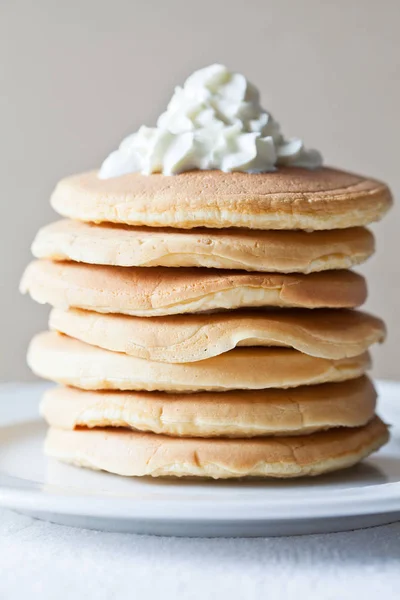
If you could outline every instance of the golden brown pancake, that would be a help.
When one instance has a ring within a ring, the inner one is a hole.
[[[32,246],[34,257],[56,260],[71,260],[85,263],[129,267],[133,266],[148,267],[160,266],[173,267],[207,267],[223,269],[238,269],[250,271],[288,273],[293,272],[308,273],[325,270],[350,268],[366,260],[374,252],[374,239],[371,232],[362,227],[309,233],[302,231],[260,231],[237,229],[214,230],[206,229],[185,230],[122,226],[107,224],[99,225],[69,220],[62,220],[42,228],[37,235]]]
[[[130,268],[92,265],[69,262],[57,262],[41,260],[30,264],[26,270],[21,283],[21,291],[28,292],[34,300],[60,308],[73,307],[105,313],[118,313],[145,317],[248,307],[267,306],[317,308],[352,308],[360,305],[366,300],[366,285],[363,277],[350,271],[331,271],[319,273],[288,275],[249,273],[238,271],[220,271],[196,268]]]
[[[342,171],[329,168],[310,170],[299,168],[281,168],[274,172],[254,174],[237,172],[228,174],[220,171],[192,171],[173,176],[165,176],[160,174],[146,175],[133,173],[105,180],[97,178],[97,171],[72,176],[62,180],[57,186],[51,198],[52,207],[61,215],[82,221],[119,223],[137,226],[188,228],[201,227],[219,228],[242,227],[253,229],[290,229],[315,230],[338,229],[365,225],[381,218],[391,206],[392,200],[390,192],[386,185],[378,181]]]
[[[120,353],[108,351],[53,332],[45,332],[33,338],[28,353],[28,364],[36,374],[47,379],[85,389],[106,389],[159,391],[222,391],[236,389],[288,388],[303,385],[347,380],[361,376],[370,366],[370,358],[367,352],[355,357],[336,360],[313,357],[288,348],[239,348],[209,359],[192,363],[173,364],[150,361]]]
[[[283,478],[316,475],[352,466],[386,443],[389,437],[387,426],[375,416],[367,425],[357,428],[339,428],[304,436],[243,439],[220,439],[178,438],[113,428],[88,430],[84,429],[72,431],[50,428],[44,449],[47,455],[72,464],[110,472],[125,476],[197,476],[215,478],[233,478],[249,476]]]
[[[49,328],[92,345],[150,360],[172,363],[186,363],[207,359],[224,353],[238,346],[279,346],[290,347],[310,355],[323,358],[337,359],[359,355],[374,343],[384,341],[385,327],[383,321],[364,312],[344,309],[340,310],[322,309],[311,311],[306,309],[276,310],[232,311],[208,315],[198,314],[147,318],[113,314],[103,314],[77,309],[53,309],[50,316]]]
[[[301,387],[290,390],[276,390],[187,393],[178,394],[159,392],[83,391],[75,388],[56,387],[46,391],[41,404],[41,413],[51,426],[62,429],[73,429],[79,427],[122,427],[180,437],[248,437],[272,435],[302,435],[335,427],[356,427],[364,425],[372,419],[375,410],[376,392],[367,376],[344,382]]]

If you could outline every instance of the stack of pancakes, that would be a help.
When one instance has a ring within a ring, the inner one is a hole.
[[[51,304],[50,331],[34,337],[27,358],[34,373],[63,385],[46,392],[41,411],[51,427],[45,444],[48,455],[72,463],[124,475],[236,477],[247,476],[288,477],[317,474],[353,465],[388,440],[387,426],[375,415],[376,392],[365,374],[370,365],[368,346],[385,338],[383,321],[356,309],[367,299],[365,279],[348,269],[366,260],[374,251],[374,238],[365,225],[380,218],[392,204],[389,189],[379,182],[333,169],[282,168],[272,173],[255,174],[194,171],[175,176],[130,174],[101,181],[93,171],[60,181],[52,197],[52,206],[65,218],[40,230],[32,247],[37,260],[28,266],[20,286],[39,302]]]

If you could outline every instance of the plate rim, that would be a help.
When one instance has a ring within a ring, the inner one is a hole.
[[[351,497],[340,503],[327,503],[309,502],[297,506],[293,511],[293,503],[286,502],[287,506],[280,501],[275,504],[258,502],[254,504],[245,503],[229,506],[223,502],[220,507],[213,505],[208,506],[196,504],[196,513],[193,517],[193,507],[190,502],[168,501],[167,506],[165,500],[152,500],[150,504],[119,497],[105,499],[96,495],[59,495],[33,489],[2,487],[0,491],[0,506],[17,510],[32,509],[36,512],[50,512],[57,514],[83,515],[100,518],[127,519],[158,519],[173,521],[209,521],[216,522],[237,520],[249,522],[263,520],[273,521],[282,520],[288,521],[302,519],[334,518],[336,517],[400,513],[400,486],[396,483],[386,484],[394,487],[393,492],[386,497],[381,498],[369,497],[361,504]],[[96,497],[95,504],[89,501]]]

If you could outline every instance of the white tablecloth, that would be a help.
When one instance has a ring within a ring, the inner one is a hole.
[[[184,539],[108,533],[70,528],[39,521],[4,510],[0,510],[0,596],[1,600],[26,599],[94,599],[130,598],[174,600],[209,599],[251,600],[256,599],[287,600],[296,599],[341,600],[396,599],[400,597],[400,523],[377,528],[344,533],[286,538],[252,539]]]

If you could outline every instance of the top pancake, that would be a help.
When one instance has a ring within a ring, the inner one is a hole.
[[[145,175],[134,173],[104,180],[97,177],[97,172],[88,172],[63,179],[57,186],[51,198],[52,207],[60,214],[77,220],[97,222],[108,222],[155,227],[171,227],[188,229],[201,226],[213,228],[242,227],[253,229],[291,229],[314,230],[339,229],[368,224],[381,218],[391,206],[392,201],[390,192],[386,185],[378,181],[330,168],[311,170],[296,168],[281,168],[274,172],[254,174],[237,172],[228,174],[220,171],[193,171],[174,176],[166,176],[159,174]]]

